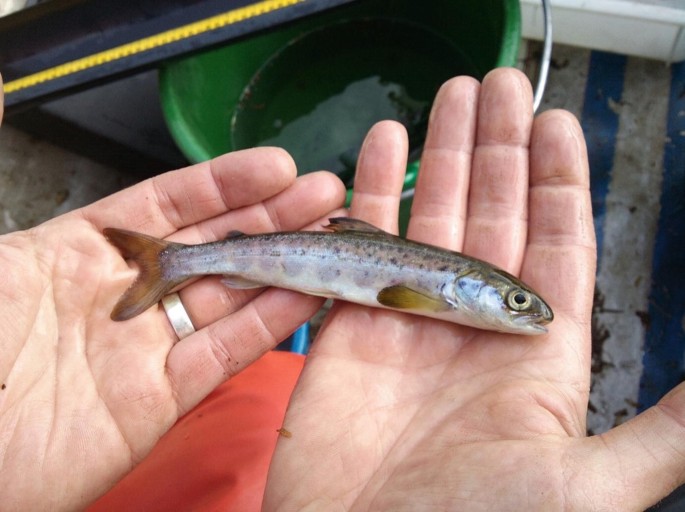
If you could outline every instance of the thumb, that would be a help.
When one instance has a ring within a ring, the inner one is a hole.
[[[580,479],[583,485],[576,489],[576,496],[594,496],[593,510],[644,510],[665,497],[685,482],[685,383],[676,387],[657,404],[631,420],[603,434],[585,439],[582,443],[584,453],[577,458],[578,472],[586,475]]]

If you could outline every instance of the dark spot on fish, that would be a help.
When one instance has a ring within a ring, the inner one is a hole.
[[[390,259],[389,257],[389,262],[393,265],[398,265],[398,261],[396,257],[391,257]]]
[[[3,383],[0,387],[1,390],[5,390],[6,388],[6,384]]]
[[[629,208],[629,212],[632,214],[636,212],[637,210],[637,206],[632,206],[630,207]]]
[[[439,267],[438,266],[438,271],[442,272],[446,272],[449,268],[447,265],[443,265]]]

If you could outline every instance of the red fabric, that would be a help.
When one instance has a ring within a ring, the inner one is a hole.
[[[304,357],[288,352],[270,352],[232,379],[223,384],[178,422],[159,442],[148,457],[110,491],[91,506],[88,512],[119,511],[219,511],[234,510],[247,512],[260,510],[268,468],[289,399],[303,365]]]

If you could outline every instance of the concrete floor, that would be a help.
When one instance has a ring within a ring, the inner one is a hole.
[[[566,46],[555,46],[549,84],[542,108],[566,108],[581,118],[588,137],[593,165],[593,185],[598,187],[596,210],[600,244],[594,329],[593,380],[588,426],[590,433],[599,433],[632,417],[640,407],[640,388],[645,370],[643,366],[643,349],[648,333],[654,247],[658,224],[666,142],[669,100],[672,83],[672,68],[660,62],[636,58],[616,58]],[[136,180],[133,176],[34,138],[9,126],[4,126],[0,132],[0,233],[24,229],[113,192]],[[594,116],[593,103],[608,114],[609,124],[614,123],[613,132],[609,136]],[[608,65],[601,63],[604,80],[593,90],[590,83],[597,78],[592,59],[607,58]],[[528,50],[529,64],[535,61],[540,46],[531,43]],[[681,366],[683,347],[673,360]],[[660,510],[677,510],[664,505]],[[614,95],[607,91],[618,88]]]
[[[133,177],[115,169],[98,163],[26,134],[6,124],[0,130],[0,233],[4,234],[12,231],[27,229],[53,217],[87,204],[112,193],[134,181]]]

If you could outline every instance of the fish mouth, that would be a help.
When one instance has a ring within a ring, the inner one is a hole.
[[[550,311],[550,315],[541,314],[529,315],[524,315],[514,319],[515,324],[523,328],[529,332],[538,333],[545,333],[549,330],[544,326],[551,322],[553,318]]]
[[[529,331],[533,331],[534,333],[538,333],[543,334],[548,332],[548,330],[545,326],[540,324],[541,323],[532,323],[534,324],[529,324],[526,326]]]

